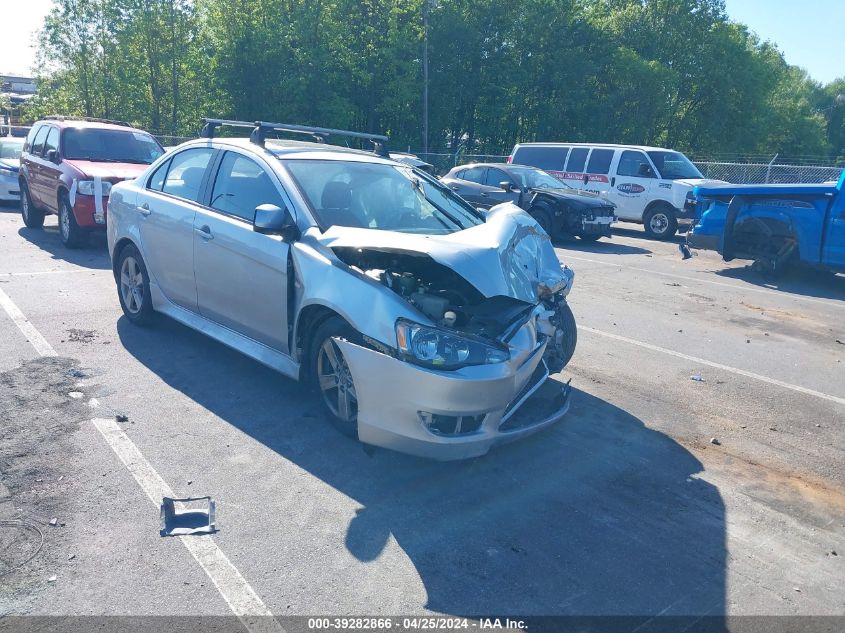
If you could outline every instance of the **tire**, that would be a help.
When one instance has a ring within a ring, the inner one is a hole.
[[[664,204],[660,204],[650,209],[645,215],[643,219],[645,230],[650,237],[661,240],[669,239],[677,233],[677,221],[673,207]]]
[[[130,243],[120,251],[118,261],[116,282],[120,304],[124,314],[132,323],[141,326],[149,325],[155,317],[150,293],[149,276],[143,259],[136,247]]]
[[[87,241],[88,235],[77,223],[67,195],[61,195],[59,202],[59,236],[64,246],[71,249],[79,248],[85,245]]]
[[[334,426],[345,435],[357,439],[357,418],[358,404],[353,379],[339,346],[333,341],[335,337],[358,343],[361,335],[340,317],[332,316],[319,325],[312,339],[309,348],[309,380],[318,391],[322,404],[331,417]],[[330,353],[334,354],[333,360]]]
[[[552,238],[554,238],[552,226],[552,217],[548,208],[544,206],[535,206],[529,209],[529,214],[535,219],[543,230]]]
[[[45,216],[44,212],[35,208],[32,202],[27,184],[24,180],[21,184],[21,212],[23,221],[26,227],[32,229],[39,229],[43,228]]]
[[[558,328],[564,333],[557,346],[558,362],[561,363],[561,368],[565,367],[570,361],[576,348],[577,342],[577,327],[575,319],[571,309],[567,302],[563,302],[558,311]]]
[[[594,242],[599,240],[604,235],[600,234],[584,234],[579,236],[581,240],[589,242]]]

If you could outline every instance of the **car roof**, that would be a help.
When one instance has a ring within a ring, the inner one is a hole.
[[[186,146],[200,146],[209,147],[229,146],[247,150],[256,154],[269,153],[279,159],[348,160],[353,159],[357,162],[368,162],[407,166],[395,160],[382,157],[366,151],[323,143],[281,139],[267,139],[263,148],[245,137],[215,137],[211,139],[203,138],[191,140],[177,147],[174,151]]]
[[[96,129],[103,129],[127,132],[138,132],[148,134],[145,130],[115,123],[109,123],[97,121],[89,121],[77,119],[48,119],[37,120],[36,124],[40,124],[45,123],[53,125],[62,129],[69,128]]]
[[[478,167],[494,167],[506,171],[511,168],[530,169],[541,171],[539,168],[533,166],[527,165],[507,163],[469,163],[454,167],[451,171],[459,170]]]
[[[576,143],[560,142],[528,142],[526,143],[517,143],[514,149],[521,147],[586,147],[632,149],[646,151],[678,151],[673,149],[652,146],[640,145],[615,144],[611,143],[584,143],[580,142]]]

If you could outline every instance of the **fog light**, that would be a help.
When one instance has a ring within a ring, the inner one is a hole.
[[[427,430],[433,434],[441,436],[457,436],[477,432],[480,428],[486,414],[471,416],[453,416],[428,413],[430,412],[419,411],[418,414],[422,423]]]

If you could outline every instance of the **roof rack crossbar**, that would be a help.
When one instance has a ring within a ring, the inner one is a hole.
[[[388,137],[382,135],[337,129],[260,121],[253,122],[203,118],[204,127],[200,135],[205,138],[213,138],[214,130],[220,126],[243,127],[249,127],[253,128],[250,138],[251,142],[263,147],[267,132],[273,131],[303,134],[314,137],[318,142],[324,143],[330,136],[338,136],[363,139],[373,143],[375,153],[380,156],[389,157],[387,149]]]
[[[131,127],[130,123],[123,121],[96,117],[56,115],[49,115],[42,118],[47,120],[70,121],[80,121],[93,122],[117,125],[125,127]]]

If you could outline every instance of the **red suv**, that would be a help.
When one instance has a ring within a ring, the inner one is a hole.
[[[131,127],[125,123],[99,119],[60,117],[48,117],[34,124],[26,139],[21,156],[19,176],[21,193],[21,206],[24,223],[30,228],[42,228],[46,213],[53,213],[59,215],[59,230],[61,241],[68,247],[73,248],[85,244],[89,231],[105,229],[107,203],[112,184],[135,178],[165,151],[156,139],[146,132]]]

